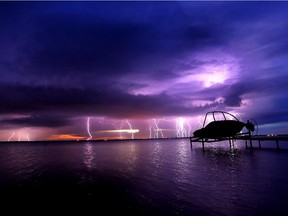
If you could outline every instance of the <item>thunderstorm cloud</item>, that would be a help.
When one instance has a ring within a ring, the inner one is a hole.
[[[260,128],[263,132],[284,133],[288,121],[287,96],[288,64],[287,60],[288,36],[288,2],[266,2],[188,1],[155,2],[151,1],[123,2],[64,2],[38,2],[0,2],[0,23],[1,27],[0,40],[0,103],[1,140],[7,138],[6,133],[21,128],[50,128],[55,133],[62,134],[66,133],[86,135],[86,118],[104,119],[137,122],[139,126],[149,128],[149,124],[142,123],[155,119],[203,116],[208,111],[221,110],[239,114],[245,117],[257,119]],[[114,125],[106,129],[116,129],[120,127]]]

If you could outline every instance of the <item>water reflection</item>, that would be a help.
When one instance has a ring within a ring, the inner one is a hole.
[[[186,143],[181,142],[177,147],[176,153],[175,174],[175,186],[176,184],[175,197],[179,200],[180,200],[184,199],[185,195],[185,189],[189,183],[189,176],[191,176],[191,172],[194,172],[191,169],[189,162],[189,158],[191,158],[190,149],[188,148]]]
[[[150,156],[151,160],[151,165],[153,169],[152,175],[155,177],[157,176],[160,168],[161,160],[161,151],[162,153],[161,144],[160,146],[159,142],[155,142],[155,145],[154,143],[153,148]]]
[[[236,149],[227,149],[227,141],[224,148],[207,144],[204,153],[201,147],[191,149],[188,140],[178,140],[135,141],[95,143],[91,142],[80,143],[50,143],[46,146],[33,143],[25,144],[4,145],[0,146],[0,189],[2,193],[5,189],[4,198],[11,197],[10,202],[18,204],[15,200],[20,195],[26,199],[27,195],[32,194],[39,200],[47,198],[49,202],[60,196],[62,200],[72,200],[71,196],[84,198],[83,210],[87,207],[86,201],[92,197],[97,199],[92,205],[94,209],[99,207],[98,198],[114,206],[128,206],[137,210],[134,215],[204,215],[208,216],[223,215],[243,216],[248,215],[284,215],[279,211],[283,211],[287,214],[287,206],[288,188],[287,184],[288,174],[287,166],[288,156],[287,152],[259,150]],[[53,195],[51,200],[46,197],[46,193]],[[146,207],[150,209],[145,214],[141,214]]]
[[[205,165],[205,174],[204,183],[206,184],[206,188],[214,192],[213,196],[206,200],[211,203],[211,205],[220,204],[225,206],[227,212],[233,212],[238,207],[236,206],[239,201],[239,197],[245,188],[245,181],[239,181],[243,176],[240,174],[245,175],[247,165],[244,160],[244,151],[236,148],[226,149],[219,147],[213,147],[205,149],[203,156],[206,162]],[[218,203],[217,198],[221,196],[228,201],[225,203]]]
[[[135,176],[136,171],[137,163],[138,158],[136,150],[136,146],[134,142],[130,142],[127,147],[127,144],[123,145],[120,145],[120,160],[117,167],[121,167],[121,163],[124,167],[124,171],[125,175],[131,177],[131,176]]]
[[[86,142],[88,143],[85,143],[84,148],[84,158],[83,156],[84,163],[87,167],[88,168],[90,169],[94,167],[92,166],[96,166],[93,163],[94,159],[93,146],[90,142]]]
[[[21,143],[18,143],[18,145],[13,145],[9,146],[5,152],[5,157],[3,154],[3,158],[7,157],[8,155],[9,159],[9,160],[4,161],[4,164],[1,164],[0,167],[1,171],[6,170],[8,175],[12,177],[13,176],[14,176],[19,180],[19,184],[23,184],[23,180],[31,180],[32,176],[37,172],[39,177],[40,176],[42,175],[43,170],[41,170],[41,165],[43,165],[43,163],[41,163],[41,159],[42,158],[38,157],[39,152],[43,153],[41,147],[28,147]]]
[[[129,147],[128,150],[127,167],[127,172],[130,176],[134,176],[135,175],[136,167],[137,156],[136,155],[136,149],[134,141]]]
[[[179,182],[183,182],[183,183],[188,181],[187,178],[187,177],[190,173],[190,169],[188,169],[188,167],[189,163],[187,163],[188,157],[188,149],[186,144],[182,142],[178,145],[178,148],[176,152],[176,173],[177,173],[176,177],[176,181]],[[190,157],[192,156],[190,155],[189,155]]]

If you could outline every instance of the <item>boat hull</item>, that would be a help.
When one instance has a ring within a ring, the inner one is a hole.
[[[194,137],[207,138],[215,138],[230,137],[234,136],[242,130],[245,125],[246,124],[240,121],[230,120],[222,120],[220,121],[215,121],[211,122],[205,127],[198,130],[197,130],[193,133]]]

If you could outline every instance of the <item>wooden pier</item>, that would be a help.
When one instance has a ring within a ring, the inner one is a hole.
[[[190,137],[190,141],[191,149],[194,142],[202,143],[202,148],[204,152],[205,148],[205,143],[207,143],[218,142],[227,140],[229,143],[230,148],[234,148],[234,142],[237,140],[241,140],[245,141],[246,148],[254,149],[253,142],[254,141],[258,141],[258,146],[261,150],[262,147],[261,142],[268,141],[275,141],[276,149],[279,150],[280,148],[280,144],[279,146],[280,141],[288,141],[288,135],[251,135],[247,134],[249,135],[241,135],[237,136],[229,137],[209,138]]]

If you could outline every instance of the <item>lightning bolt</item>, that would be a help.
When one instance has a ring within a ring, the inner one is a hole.
[[[29,133],[27,132],[28,130],[29,129],[25,128],[26,132],[26,135],[27,141],[30,141]]]
[[[163,139],[164,137],[164,135],[161,128],[159,128],[159,121],[160,123],[161,119],[156,120],[158,119],[153,119],[154,127],[153,126],[154,130],[154,138],[159,138],[159,132],[161,135]]]
[[[200,127],[204,126],[203,125],[204,118],[203,118],[200,116],[198,116],[197,120]]]
[[[15,131],[13,131],[13,132],[9,138],[8,137],[8,142],[14,137],[15,133]]]
[[[87,132],[89,135],[89,137],[85,140],[91,140],[92,138],[92,136],[90,130],[90,117],[88,117],[87,120]]]
[[[186,136],[189,137],[191,134],[191,125],[188,123],[187,122],[188,127],[188,131]]]
[[[22,139],[25,140],[25,137],[27,141],[30,141],[29,132],[28,134],[28,129],[26,128],[21,128],[23,129],[18,129],[17,131],[18,141],[21,141]],[[12,140],[12,139],[16,134],[16,133],[14,130],[8,139],[8,142]]]
[[[191,131],[191,127],[187,122],[185,118],[180,117],[180,119],[179,117],[176,121],[176,127],[177,135],[175,136],[180,137],[188,137]],[[188,132],[186,129],[185,125],[189,126],[188,127]]]
[[[123,139],[122,132],[123,122],[121,122],[119,130],[118,127],[116,127],[119,133],[120,139],[122,140]]]
[[[132,126],[128,120],[126,120],[126,122],[129,126],[131,131],[133,131],[133,130]],[[132,132],[131,135],[131,139],[134,139],[134,132]]]

